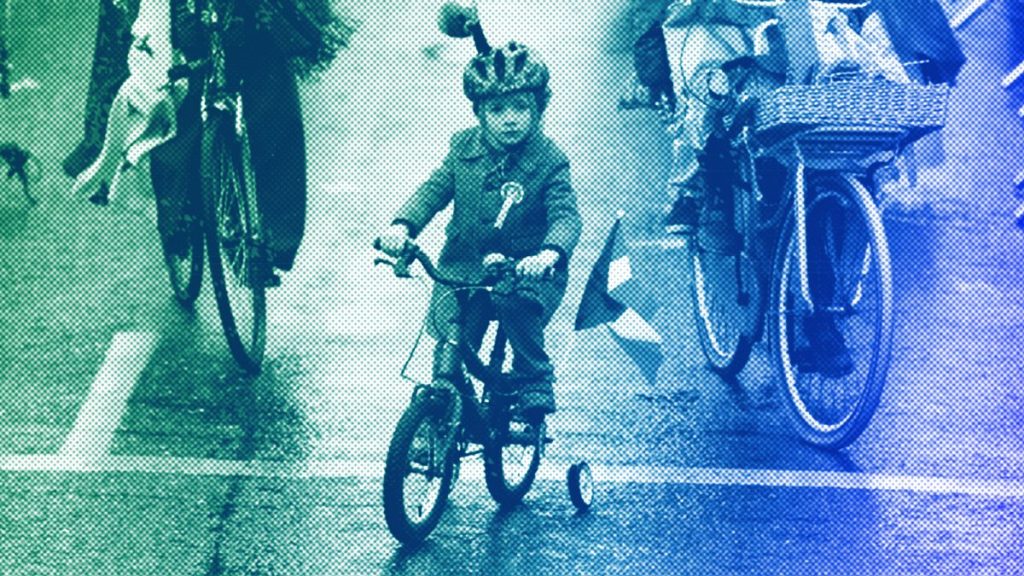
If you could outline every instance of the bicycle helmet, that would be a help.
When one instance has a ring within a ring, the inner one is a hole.
[[[550,97],[550,91],[548,84],[550,75],[546,64],[532,51],[524,45],[511,41],[504,46],[477,55],[468,63],[464,72],[464,93],[475,106],[486,99],[518,92],[532,92],[536,96],[539,110],[543,111]]]

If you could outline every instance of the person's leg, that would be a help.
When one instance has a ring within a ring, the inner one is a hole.
[[[138,9],[139,0],[128,0],[123,3],[124,9],[119,8],[110,0],[100,0],[99,13],[90,81],[86,99],[83,138],[76,147],[62,162],[62,168],[68,176],[75,177],[92,164],[98,156],[105,138],[108,116],[118,90],[129,75],[127,56],[132,42],[131,27]]]
[[[535,412],[543,414],[553,413],[556,409],[553,385],[554,379],[554,371],[550,358],[545,349],[544,331],[546,320],[543,308],[539,303],[530,298],[524,298],[516,294],[494,295],[493,301],[496,312],[514,353],[513,370],[524,379],[525,383],[520,396],[520,407],[525,412]]]
[[[150,156],[152,184],[157,206],[157,227],[168,249],[180,254],[188,249],[188,218],[196,217],[195,210],[201,206],[202,186],[200,166],[201,162],[201,133],[199,103],[201,90],[194,88],[183,101],[177,113],[177,136],[154,149]]]
[[[306,148],[303,124],[296,80],[286,60],[280,55],[267,50],[254,49],[251,55],[241,57],[244,83],[242,88],[251,146],[251,154],[264,228],[274,267],[290,271],[303,238],[305,222],[307,193]],[[269,40],[256,35],[257,45]]]
[[[685,108],[680,108],[673,145],[673,164],[668,184],[669,194],[675,201],[665,222],[666,232],[680,234],[694,234],[699,226],[710,247],[722,250],[735,248],[736,234],[731,225],[731,215],[709,209],[705,202],[707,188],[700,160],[716,118],[718,100],[708,92],[708,72],[729,60],[749,52],[751,46],[744,32],[738,26],[693,24],[683,27],[665,27],[664,36],[668,58],[671,63],[674,55],[678,55],[678,65],[670,67],[670,71],[678,102],[685,102]]]
[[[854,364],[839,325],[836,313],[828,310],[842,309],[846,303],[839,301],[846,296],[837,294],[840,274],[852,273],[844,268],[860,266],[867,238],[858,232],[857,227],[847,222],[847,216],[840,206],[829,203],[808,215],[807,229],[808,278],[811,295],[815,305],[815,311],[803,317],[802,327],[810,348],[802,351],[798,349],[795,361],[803,371],[816,372],[831,378],[840,378],[853,372]]]
[[[453,343],[462,338],[473,351],[478,349],[490,322],[495,317],[489,295],[482,291],[471,294],[466,302],[460,304],[455,295],[445,289],[441,289],[435,293],[428,319],[430,332],[438,341],[435,347],[432,374],[435,379],[442,378],[457,384],[463,380],[462,359],[459,351]]]

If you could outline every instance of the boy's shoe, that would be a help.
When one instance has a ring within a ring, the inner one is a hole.
[[[687,235],[692,235],[697,229],[699,220],[700,208],[700,201],[696,198],[684,196],[680,196],[673,204],[669,213],[664,220],[665,231],[670,234]]]
[[[803,317],[803,328],[810,346],[794,350],[791,355],[792,361],[802,373],[818,373],[827,378],[834,379],[842,378],[853,373],[855,369],[855,364],[842,334],[837,326],[834,315],[827,313],[815,313]]]
[[[733,255],[738,254],[742,247],[742,238],[736,230],[725,210],[709,209],[701,215],[697,238],[699,246],[705,251],[727,255]]]
[[[521,413],[529,419],[540,417],[554,413],[556,410],[553,386],[551,380],[539,380],[541,381],[532,382],[524,386],[520,393],[519,400],[519,409]]]

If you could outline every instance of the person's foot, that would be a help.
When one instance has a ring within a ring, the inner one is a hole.
[[[699,220],[700,208],[700,201],[696,198],[684,196],[680,196],[673,204],[669,213],[664,220],[665,231],[670,234],[687,235],[692,235],[697,229]]]
[[[646,108],[655,108],[651,89],[647,86],[641,83],[634,73],[629,79],[625,85],[619,99],[618,106],[620,110],[630,110]]]
[[[108,206],[110,202],[110,189],[109,184],[105,181],[101,181],[98,186],[95,192],[94,192],[88,197],[88,201],[98,206]]]
[[[281,278],[276,272],[273,265],[268,257],[264,256],[255,260],[253,264],[253,268],[254,280],[265,288],[275,288],[281,286]]]
[[[519,402],[519,412],[529,419],[540,417],[554,413],[556,409],[553,385],[550,380],[539,380],[541,381],[532,382],[524,386],[520,393]]]
[[[819,312],[803,317],[803,328],[810,346],[793,350],[792,360],[800,371],[806,373],[818,373],[827,378],[836,379],[850,375],[855,370],[855,364],[842,334],[836,324],[836,319],[833,314]]]
[[[710,209],[704,211],[701,215],[700,222],[697,233],[697,240],[700,247],[709,252],[727,255],[737,254],[742,249],[742,238],[735,228],[729,215],[723,210]]]

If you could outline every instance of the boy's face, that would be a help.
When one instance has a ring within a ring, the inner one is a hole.
[[[512,147],[522,142],[533,132],[539,115],[536,99],[532,93],[520,92],[488,99],[481,103],[479,110],[479,117],[485,133],[491,142],[502,147]]]

